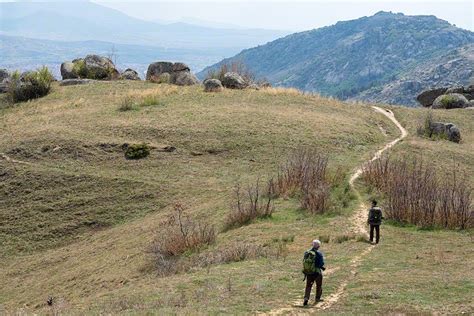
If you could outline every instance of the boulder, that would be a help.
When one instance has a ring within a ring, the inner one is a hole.
[[[190,72],[190,68],[184,63],[156,62],[149,65],[146,76],[146,80],[157,83],[167,83],[179,85],[191,85],[198,84],[199,82],[195,75]]]
[[[135,70],[128,68],[126,70],[122,72],[119,79],[126,80],[141,80],[138,74]]]
[[[90,79],[107,80],[116,79],[119,77],[119,73],[112,61],[106,57],[95,55],[88,55],[84,60],[84,64],[87,74],[87,78]]]
[[[61,86],[66,86],[77,85],[88,84],[93,82],[96,80],[88,79],[66,79],[59,82],[60,87]]]
[[[452,141],[453,142],[459,143],[461,139],[461,134],[459,128],[455,125],[451,124],[451,125],[448,129],[448,140]]]
[[[199,81],[196,76],[189,71],[178,71],[180,72],[175,72],[171,74],[170,79],[170,83],[181,86],[185,86],[194,85],[199,83]]]
[[[216,79],[208,79],[204,81],[204,91],[207,92],[219,92],[223,90],[223,86],[220,80]]]
[[[6,93],[8,90],[8,88],[10,80],[10,76],[9,72],[5,69],[0,69],[0,93]]]
[[[457,93],[461,94],[464,93],[464,87],[462,86],[456,86],[454,87],[448,88],[445,93],[446,94]]]
[[[466,97],[461,94],[457,93],[453,93],[449,94],[444,94],[436,98],[433,103],[432,108],[435,109],[445,109],[464,108],[469,106],[469,102],[466,98]]]
[[[238,73],[232,72],[228,72],[224,74],[222,81],[222,85],[227,88],[234,89],[244,89],[247,85],[245,81]]]
[[[2,82],[10,77],[10,75],[7,69],[0,69],[0,83],[2,83]]]
[[[64,62],[63,64],[62,62],[60,69],[61,75],[63,80],[66,79],[74,79],[79,78],[79,76],[74,70],[74,63],[72,62]]]
[[[168,73],[169,74],[173,72],[173,63],[169,62],[157,62],[150,64],[147,70],[146,76],[146,80],[153,81],[157,79],[160,75],[164,73]]]
[[[459,143],[461,139],[461,134],[459,129],[456,125],[452,123],[432,122],[430,125],[430,137],[436,136],[445,137],[449,140],[453,142]]]
[[[447,88],[435,88],[437,89],[432,89],[423,91],[422,93],[417,96],[417,100],[422,106],[427,107],[431,106],[436,98],[446,93]]]
[[[469,103],[469,107],[474,107],[474,100],[470,100]]]
[[[96,55],[87,55],[84,59],[80,58],[75,59],[71,62],[65,62],[61,64],[61,73],[62,79],[76,79],[81,78],[85,79],[108,80],[113,80],[119,78],[119,73],[112,61],[109,58]]]
[[[464,89],[466,93],[474,93],[474,85],[470,85]]]

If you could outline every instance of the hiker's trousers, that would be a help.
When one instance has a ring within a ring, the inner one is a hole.
[[[380,225],[374,225],[370,224],[370,242],[373,242],[374,234],[374,229],[375,231],[375,235],[376,243],[379,243],[380,235]]]
[[[315,274],[311,275],[307,275],[306,278],[306,286],[304,299],[309,301],[311,290],[313,285],[316,281],[316,298],[314,299],[318,300],[321,298],[322,292],[322,286],[323,278],[322,274]]]

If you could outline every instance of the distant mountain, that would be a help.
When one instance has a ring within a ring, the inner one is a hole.
[[[457,54],[464,54],[455,49],[474,43],[474,33],[454,26],[433,16],[408,16],[398,13],[379,12],[373,16],[360,18],[355,20],[340,22],[334,25],[300,33],[296,33],[255,48],[247,49],[235,56],[205,69],[198,75],[203,78],[210,69],[218,68],[221,64],[236,61],[245,63],[259,78],[264,77],[277,86],[289,86],[345,99],[363,99],[394,103],[404,102],[408,105],[414,105],[414,96],[399,96],[408,90],[394,88],[382,97],[376,95],[386,87],[415,76],[435,64],[441,67]],[[449,82],[467,83],[466,73],[461,70],[449,73]],[[420,90],[432,84],[439,84],[434,80],[423,80],[416,84],[416,90]],[[473,69],[473,63],[469,64],[470,59],[465,57],[469,69]]]
[[[194,72],[220,59],[227,51],[215,49],[211,52],[207,50],[156,47],[139,45],[117,44],[101,41],[76,41],[72,42],[62,41],[43,40],[19,37],[0,35],[0,68],[6,68],[10,70],[30,70],[45,65],[49,67],[57,78],[60,78],[60,65],[63,61],[70,60],[90,54],[96,54],[108,56],[115,62],[119,69],[125,69],[130,67],[138,71],[141,76],[144,77],[144,73],[150,63],[158,60],[179,61],[187,63]]]
[[[258,29],[251,30],[207,27],[184,23],[160,24],[131,17],[119,11],[87,1],[72,1],[70,2],[0,2],[1,19],[0,24],[0,33],[5,35],[52,40],[82,41],[87,40],[97,40],[117,43],[174,48],[220,50],[225,49],[233,54],[245,48],[268,42],[290,32]]]

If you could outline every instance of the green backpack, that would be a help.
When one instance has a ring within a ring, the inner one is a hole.
[[[320,269],[316,267],[315,262],[316,256],[316,252],[311,249],[307,251],[306,251],[304,255],[303,262],[303,271],[302,269],[303,274],[307,275],[312,274],[321,273]]]

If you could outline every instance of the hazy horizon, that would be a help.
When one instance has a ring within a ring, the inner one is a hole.
[[[313,29],[334,24],[339,21],[356,19],[365,16],[370,16],[380,11],[388,11],[410,15],[434,15],[461,28],[474,31],[474,5],[472,1],[427,1],[423,0],[405,1],[323,1],[298,1],[294,2],[284,1],[238,1],[226,0],[218,2],[200,1],[189,0],[176,2],[162,1],[139,1],[135,2],[119,0],[96,0],[90,1],[119,11],[133,17],[145,20],[167,23],[184,22],[219,28],[256,28],[274,30],[285,30],[295,32]],[[10,1],[0,0],[0,2],[44,2],[45,6],[51,2],[74,2],[87,0],[33,1]]]
[[[166,2],[166,1],[129,2],[117,0],[99,0],[93,2],[116,9],[131,16],[151,21],[175,22],[184,21],[195,22],[199,20],[210,23],[216,23],[216,27],[231,26],[237,27],[297,31],[304,31],[334,24],[339,21],[356,19],[365,16],[370,16],[380,11],[389,11],[411,15],[434,15],[464,29],[474,31],[474,4],[470,1],[425,1],[421,0],[409,1],[299,1],[295,2],[279,1],[223,1],[219,2],[193,1]]]

